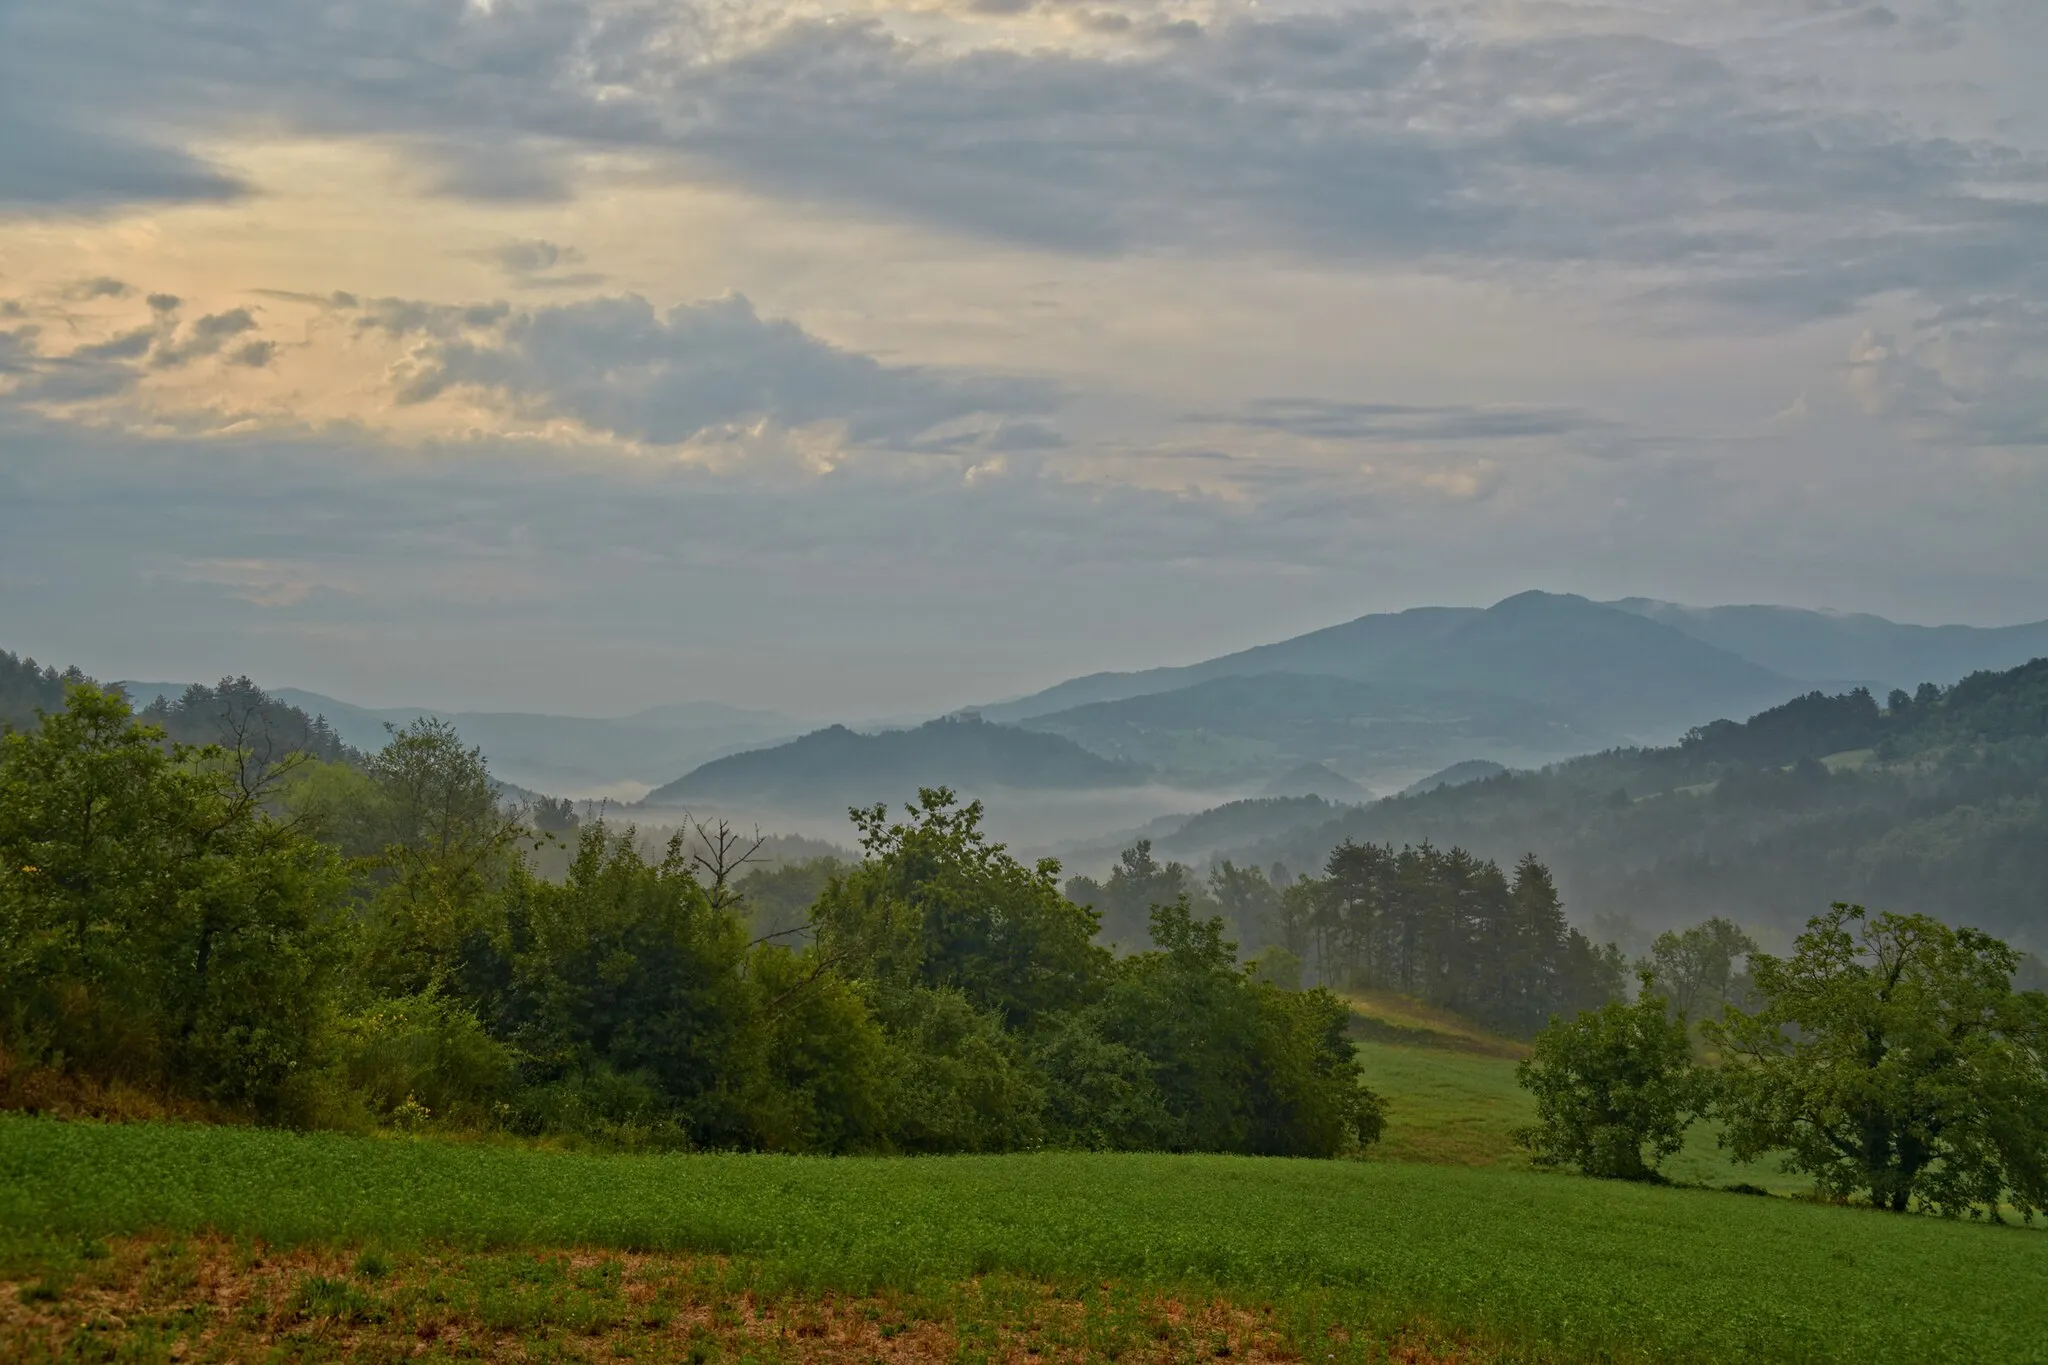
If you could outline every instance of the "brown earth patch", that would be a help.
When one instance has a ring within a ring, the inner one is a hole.
[[[1339,1327],[1281,1322],[1271,1307],[1149,1293],[1113,1285],[1065,1287],[996,1274],[934,1289],[855,1294],[778,1289],[763,1269],[716,1257],[595,1251],[469,1252],[448,1248],[400,1252],[312,1247],[284,1250],[209,1236],[187,1240],[127,1239],[57,1248],[15,1264],[0,1285],[0,1360],[161,1362],[483,1360],[532,1361],[671,1361],[705,1365],[1059,1365],[1110,1360],[1118,1365],[1276,1365],[1308,1359],[1443,1365],[1474,1359],[1420,1330],[1365,1341]]]

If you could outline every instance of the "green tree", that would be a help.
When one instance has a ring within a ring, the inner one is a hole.
[[[1749,935],[1728,919],[1716,917],[1680,931],[1667,931],[1654,940],[1649,957],[1639,964],[1639,970],[1650,973],[1677,1012],[1697,1019],[1703,1009],[1726,1002],[1737,979],[1737,961],[1757,951],[1759,947]]]
[[[1916,1204],[1951,1215],[1966,1210],[1995,1213],[2003,1201],[2032,1214],[2048,1203],[2048,997],[2011,988],[2020,954],[1977,930],[1952,928],[1923,915],[1867,914],[1861,906],[1839,904],[1811,921],[1788,959],[1753,953],[1750,972],[1761,1006],[1753,1012],[1732,1009],[1707,1032],[1725,1051],[1727,1141],[1740,1161],[1785,1149],[1789,1168],[1811,1174],[1821,1188],[1839,1197],[1862,1196],[1878,1208],[1902,1212]]]
[[[520,861],[519,842],[528,835],[519,813],[503,804],[480,749],[465,746],[453,726],[431,717],[392,731],[390,742],[369,760],[360,776],[346,770],[328,775],[324,804],[309,812],[344,850],[362,856],[367,875],[365,984],[380,992],[411,995],[454,982],[502,922],[502,894]]]
[[[1326,990],[1286,991],[1240,971],[1219,917],[1197,918],[1185,897],[1153,909],[1153,950],[1119,960],[1094,1018],[1102,1037],[1147,1059],[1173,1128],[1165,1145],[1178,1150],[1246,1152],[1250,1154],[1336,1156],[1379,1138],[1384,1106],[1363,1084],[1354,1046],[1344,1034],[1350,1012]]]
[[[1152,911],[1156,906],[1172,904],[1185,897],[1193,904],[1198,893],[1187,867],[1177,862],[1160,863],[1154,856],[1152,842],[1147,838],[1122,851],[1106,882],[1099,883],[1088,877],[1075,877],[1066,886],[1068,899],[1089,906],[1099,914],[1101,939],[1115,949],[1136,952],[1146,941]]]
[[[1711,1077],[1694,1064],[1685,1017],[1672,1015],[1646,975],[1633,1003],[1611,1002],[1567,1020],[1556,1019],[1536,1036],[1530,1057],[1517,1065],[1517,1080],[1537,1101],[1537,1122],[1517,1135],[1539,1166],[1571,1165],[1588,1175],[1631,1180],[1656,1180],[1658,1165],[1681,1148],[1686,1127],[1707,1112],[1711,1099]]]
[[[0,737],[0,1021],[9,1049],[55,1066],[161,1086],[276,1117],[289,1117],[306,1097],[304,1084],[329,1004],[344,873],[334,854],[263,811],[260,782],[243,781],[240,761],[216,748],[166,747],[160,730],[137,722],[120,692],[78,684],[35,731]]]
[[[737,914],[715,908],[695,876],[679,833],[657,863],[640,854],[636,832],[595,824],[583,828],[566,880],[558,885],[517,872],[508,890],[504,929],[494,949],[505,959],[505,987],[485,1008],[499,1034],[532,1059],[535,1079],[583,1084],[600,1073],[635,1079],[652,1093],[605,1119],[626,1122],[651,1103],[698,1142],[749,1146],[754,1136],[747,1110],[761,1013],[760,1002],[745,980],[747,930]]]
[[[1029,1027],[1043,1015],[1080,1005],[1095,991],[1108,956],[1091,941],[1097,924],[1092,913],[1061,895],[1058,862],[1048,859],[1027,867],[982,834],[980,802],[960,806],[951,790],[927,788],[901,821],[892,823],[884,806],[851,811],[865,855],[861,865],[829,881],[815,908],[819,937],[830,958],[852,974],[897,984],[958,989],[975,1008],[995,1011],[1010,1027]]]

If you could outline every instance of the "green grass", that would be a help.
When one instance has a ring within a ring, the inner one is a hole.
[[[1534,1122],[1534,1099],[1516,1083],[1514,1060],[1444,1047],[1406,1047],[1367,1038],[1356,1043],[1368,1084],[1389,1099],[1387,1132],[1373,1152],[1374,1159],[1474,1166],[1529,1167],[1528,1154],[1513,1142],[1513,1129]],[[1733,1162],[1717,1143],[1718,1127],[1702,1122],[1688,1130],[1685,1148],[1663,1165],[1662,1174],[1675,1183],[1723,1188],[1742,1183],[1783,1195],[1800,1195],[1812,1190],[1811,1178],[1785,1173],[1774,1156],[1744,1165]]]
[[[281,1245],[587,1247],[720,1253],[748,1257],[788,1284],[859,1291],[960,1281],[995,1271],[1071,1286],[1108,1282],[1217,1292],[1375,1331],[1420,1318],[1527,1358],[1905,1362],[2048,1360],[2048,1240],[2036,1233],[1697,1190],[1639,1187],[1513,1170],[1395,1163],[1076,1155],[840,1160],[747,1156],[582,1156],[516,1148],[164,1125],[101,1125],[0,1117],[0,1226],[18,1238],[92,1239],[151,1230],[175,1236],[209,1231]]]

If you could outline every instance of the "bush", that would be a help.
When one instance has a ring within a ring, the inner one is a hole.
[[[409,1102],[422,1107],[433,1117],[462,1126],[480,1126],[495,1122],[496,1107],[510,1093],[516,1078],[517,1053],[488,1034],[469,1007],[435,990],[417,995],[378,1001],[341,1018],[337,1030],[343,1073],[348,1087],[380,1117],[388,1118]]]
[[[1518,1065],[1516,1078],[1536,1098],[1538,1122],[1517,1135],[1541,1166],[1572,1165],[1587,1175],[1630,1180],[1656,1180],[1658,1165],[1681,1148],[1685,1129],[1708,1110],[1712,1092],[1708,1074],[1694,1065],[1685,1017],[1669,1015],[1667,1000],[1653,992],[1648,974],[1634,1003],[1613,1002],[1568,1021],[1555,1020],[1535,1038],[1531,1057]]]

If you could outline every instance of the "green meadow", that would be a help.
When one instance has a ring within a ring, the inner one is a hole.
[[[1333,1357],[1371,1358],[1377,1341],[1419,1323],[1452,1335],[1471,1354],[1494,1359],[1892,1362],[2048,1360],[2048,1239],[2029,1229],[1959,1223],[1698,1189],[1632,1186],[1498,1166],[1063,1153],[900,1159],[707,1155],[586,1155],[510,1146],[176,1125],[67,1123],[0,1117],[0,1219],[25,1265],[36,1251],[136,1233],[172,1239],[210,1233],[277,1246],[576,1248],[702,1253],[739,1258],[783,1288],[864,1294],[1009,1276],[1064,1287],[1114,1285],[1207,1294],[1274,1307],[1300,1344],[1314,1339]],[[1439,1069],[1438,1102],[1449,1108],[1460,1061],[1416,1056],[1417,1075]],[[1447,1140],[1445,1151],[1473,1151],[1496,1122],[1492,1115]]]

